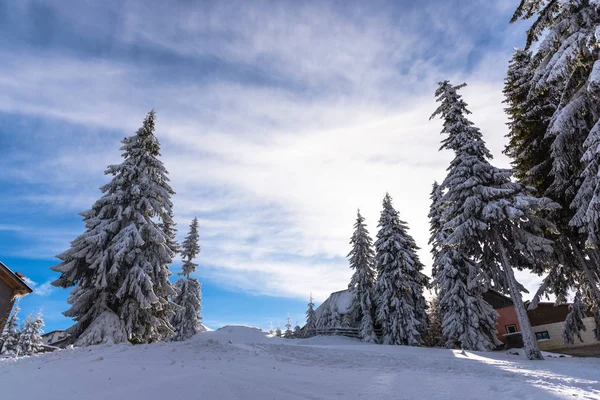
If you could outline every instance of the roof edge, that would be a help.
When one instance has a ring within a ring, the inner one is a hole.
[[[9,278],[13,280],[13,282],[17,284],[16,285],[21,287],[21,290],[19,294],[23,295],[28,294],[33,292],[33,289],[22,279],[14,272],[7,266],[1,261],[0,262],[0,271],[4,269]]]

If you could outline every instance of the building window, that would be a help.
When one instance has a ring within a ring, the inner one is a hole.
[[[505,326],[507,334],[515,333],[517,332],[516,325],[512,324],[513,325],[507,325]]]
[[[538,340],[545,340],[550,339],[550,337],[548,331],[543,331],[541,332],[537,332],[535,333],[537,341]]]

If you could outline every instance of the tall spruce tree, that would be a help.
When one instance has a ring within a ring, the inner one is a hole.
[[[202,330],[201,318],[200,314],[201,308],[201,285],[197,278],[190,277],[190,274],[195,272],[197,265],[193,261],[200,252],[198,226],[198,219],[195,217],[191,223],[189,231],[181,247],[181,253],[183,261],[182,272],[178,274],[184,277],[176,282],[177,294],[174,299],[174,303],[179,306],[173,317],[172,322],[175,332],[174,340],[184,340],[189,338]]]
[[[112,176],[112,180],[101,188],[103,195],[88,211],[81,213],[87,230],[71,243],[71,248],[57,257],[63,261],[51,269],[62,274],[52,285],[66,287],[75,286],[67,302],[72,306],[64,314],[77,322],[68,331],[78,345],[127,342],[140,343],[157,341],[173,334],[169,321],[172,315],[172,305],[168,300],[175,292],[169,280],[170,272],[168,268],[174,254],[168,243],[171,237],[159,228],[159,223],[171,222],[172,208],[170,197],[174,192],[169,185],[168,173],[160,159],[160,145],[155,135],[155,112],[151,111],[146,117],[141,128],[133,136],[123,139],[122,154],[124,160],[121,164],[109,166],[105,173]]]
[[[466,254],[449,244],[444,244],[439,250],[434,262],[436,270],[434,283],[437,289],[442,317],[442,336],[446,339],[446,347],[459,347],[465,350],[492,350],[500,343],[497,337],[496,322],[498,315],[494,308],[485,301],[482,296],[489,286],[477,265]]]
[[[527,89],[528,104],[547,104],[550,96],[555,106],[547,120],[534,115],[528,119],[536,132],[543,132],[545,140],[550,143],[550,173],[533,184],[537,187],[547,188],[544,193],[562,206],[562,211],[554,218],[561,234],[556,246],[559,263],[549,274],[543,287],[549,291],[561,292],[566,286],[578,290],[585,286],[589,288],[585,295],[585,301],[596,314],[597,337],[600,341],[600,259],[598,247],[598,223],[600,204],[598,200],[598,187],[599,157],[598,153],[600,116],[600,48],[597,27],[600,23],[600,11],[597,0],[568,0],[562,1],[528,0],[520,3],[511,21],[535,19],[527,33],[527,49],[537,43],[537,49],[527,66],[531,73]],[[528,149],[524,152],[513,155],[517,161],[527,158],[546,158],[548,154],[540,149]],[[519,104],[510,93],[507,100]],[[530,134],[526,132],[519,132],[526,137]]]
[[[306,324],[304,328],[304,337],[311,337],[315,335],[317,330],[317,319],[313,301],[312,293],[311,293],[306,314]]]
[[[379,222],[379,230],[375,244],[378,275],[375,287],[374,298],[376,309],[376,319],[382,329],[383,337],[381,341],[385,344],[410,345],[421,345],[427,329],[426,303],[423,294],[423,290],[426,284],[426,280],[421,272],[423,267],[416,253],[418,248],[414,240],[407,232],[408,228],[406,223],[400,220],[398,213],[393,207],[391,196],[386,193],[383,202],[383,208]]]
[[[432,268],[433,284],[438,293],[437,299],[439,303],[441,331],[441,337],[445,338],[446,347],[459,347],[465,350],[492,350],[500,343],[497,337],[496,321],[498,317],[497,312],[484,300],[482,295],[487,289],[488,285],[479,273],[476,266],[468,257],[446,242],[447,236],[451,230],[446,224],[444,213],[447,207],[444,202],[444,194],[441,186],[434,182],[431,195],[431,203],[429,215],[430,221],[430,238],[429,243],[432,247],[433,263]]]
[[[0,354],[9,353],[17,353],[19,348],[18,346],[19,342],[19,328],[18,323],[19,319],[18,316],[20,309],[17,303],[14,307],[11,315],[6,324],[2,333],[0,337]]]
[[[553,259],[553,243],[544,237],[544,233],[556,229],[552,223],[544,218],[544,214],[556,210],[559,206],[547,198],[539,198],[534,196],[531,188],[511,181],[511,171],[497,168],[490,164],[491,155],[484,142],[480,131],[465,117],[470,113],[458,90],[465,85],[453,86],[447,81],[440,82],[435,95],[441,104],[431,117],[441,116],[443,123],[442,134],[448,135],[442,140],[442,149],[452,150],[455,156],[448,169],[448,174],[442,186],[446,191],[444,198],[445,207],[444,214],[445,244],[456,250],[461,257],[474,268],[468,277],[471,286],[478,281],[483,289],[492,282],[502,291],[509,292],[513,300],[521,329],[526,354],[529,359],[543,359],[530,325],[521,295],[523,288],[515,279],[514,268],[526,268],[537,273],[542,273]]]
[[[375,281],[375,269],[374,252],[372,246],[372,240],[366,227],[365,220],[358,210],[357,215],[357,219],[354,225],[354,232],[350,241],[352,248],[348,255],[350,266],[354,271],[349,287],[353,292],[353,299],[350,314],[358,316],[360,319],[359,337],[366,342],[377,342],[377,337],[374,330],[373,305],[373,293]]]

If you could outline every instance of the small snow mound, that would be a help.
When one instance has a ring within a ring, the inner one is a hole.
[[[194,336],[195,340],[216,342],[223,343],[247,343],[245,344],[254,343],[265,343],[271,340],[267,337],[268,333],[258,328],[239,325],[229,325],[214,331],[209,331],[203,332]]]

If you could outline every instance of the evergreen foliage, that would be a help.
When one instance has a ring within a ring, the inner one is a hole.
[[[101,188],[103,195],[89,210],[81,214],[87,230],[71,243],[71,248],[57,257],[63,261],[51,269],[61,274],[52,284],[65,288],[75,286],[67,302],[72,306],[64,314],[77,322],[68,330],[78,345],[126,342],[139,343],[154,342],[170,336],[173,331],[169,321],[173,313],[169,299],[175,292],[169,280],[170,272],[168,267],[175,253],[169,245],[171,234],[162,230],[158,223],[171,224],[172,206],[170,198],[174,192],[170,187],[166,169],[160,160],[160,145],[155,135],[155,112],[151,111],[146,117],[141,128],[132,136],[124,139],[122,148],[124,161],[120,165],[110,165],[105,173],[112,176],[112,180]]]
[[[334,304],[331,311],[331,318],[330,322],[329,327],[330,328],[335,330],[335,334],[337,334],[339,329],[342,327],[342,318],[339,311],[337,304]]]
[[[429,347],[441,347],[445,345],[445,341],[443,337],[442,326],[442,316],[440,304],[438,296],[434,296],[429,303],[428,312],[428,331],[426,335],[425,334],[424,344]]]
[[[505,91],[508,103],[515,112],[510,115],[512,124],[523,120],[530,130],[511,125],[510,136],[533,142],[533,137],[542,137],[547,144],[539,148],[527,148],[509,155],[515,158],[515,165],[524,164],[523,160],[547,158],[551,167],[546,175],[525,183],[531,184],[563,207],[554,218],[561,234],[555,248],[558,260],[542,286],[548,292],[562,293],[570,288],[578,290],[586,285],[590,290],[582,294],[594,313],[600,314],[600,260],[598,246],[600,234],[600,184],[598,177],[600,162],[599,146],[600,142],[600,49],[599,40],[600,8],[595,0],[523,0],[515,12],[512,21],[534,19],[527,33],[527,44],[525,52],[536,43],[537,50],[527,59],[521,58],[521,70],[528,71],[518,94],[515,90]],[[508,84],[514,77],[517,68],[509,68]],[[538,297],[546,293],[539,290]]]
[[[332,327],[332,311],[329,307],[327,303],[321,306],[323,309],[317,321],[317,330],[318,334],[322,334]]]
[[[20,309],[17,303],[14,307],[11,315],[8,320],[0,337],[0,354],[10,353],[15,354],[19,352],[19,338],[20,334],[18,326],[18,322],[19,320],[18,316]]]
[[[383,201],[383,208],[379,222],[379,230],[375,244],[378,275],[375,287],[374,298],[376,309],[376,319],[382,329],[383,339],[383,344],[412,345],[420,345],[427,330],[426,303],[423,294],[423,290],[427,282],[426,278],[421,272],[423,267],[416,253],[418,248],[414,240],[407,232],[407,224],[399,218],[398,212],[393,208],[391,196],[386,194]]]
[[[294,337],[294,333],[292,329],[292,326],[290,321],[290,317],[287,318],[286,329],[284,335],[285,338],[290,339]]]
[[[570,311],[565,320],[563,332],[563,341],[567,344],[575,344],[575,338],[578,338],[582,342],[581,332],[586,330],[583,320],[585,317],[585,307],[581,299],[581,294],[578,292],[575,297],[573,304],[569,306]]]
[[[31,313],[26,319],[19,333],[18,346],[18,355],[32,355],[42,350],[43,346],[41,335],[43,332],[42,327],[45,325],[40,312],[34,317]]]
[[[301,338],[302,336],[301,331],[302,333],[301,328],[299,325],[298,321],[297,321],[293,331],[293,337],[296,338]]]
[[[466,117],[470,112],[458,91],[463,85],[453,86],[448,81],[440,82],[435,95],[441,104],[431,117],[441,116],[443,123],[442,134],[447,135],[442,141],[442,149],[452,150],[455,156],[448,169],[448,174],[442,185],[444,192],[444,245],[449,247],[451,263],[456,266],[465,263],[461,270],[465,272],[466,291],[475,289],[483,293],[493,282],[501,291],[510,292],[520,324],[527,357],[534,360],[542,358],[525,310],[520,292],[525,289],[515,280],[513,267],[526,268],[539,274],[547,269],[553,255],[553,242],[543,237],[546,232],[555,230],[554,225],[543,216],[560,207],[548,198],[534,196],[532,188],[511,181],[511,171],[497,168],[490,164],[491,155],[484,142],[480,131]]]
[[[172,322],[175,332],[174,340],[184,340],[189,338],[202,330],[201,318],[200,314],[201,310],[201,285],[198,279],[189,276],[195,272],[197,265],[193,261],[200,252],[198,228],[198,219],[194,218],[190,225],[189,232],[181,246],[181,253],[183,261],[182,272],[178,274],[185,277],[177,281],[176,285],[177,295],[173,298],[174,303],[178,306],[173,317]]]
[[[433,262],[432,269],[433,283],[438,293],[436,300],[438,302],[440,330],[439,339],[444,338],[446,347],[459,347],[466,350],[492,350],[500,343],[497,337],[496,321],[498,316],[497,312],[483,298],[482,294],[487,288],[487,283],[481,279],[476,266],[470,259],[446,243],[447,235],[450,231],[449,227],[444,228],[446,223],[444,214],[447,207],[444,202],[444,193],[441,186],[434,182],[431,194],[431,203],[429,215],[430,223],[430,238],[429,243],[432,247]],[[430,335],[428,340],[437,345],[436,337]],[[430,328],[430,332],[437,332]]]
[[[513,171],[516,178],[525,185],[535,187],[538,193],[545,193],[552,182],[549,178],[552,164],[547,155],[551,152],[551,142],[545,135],[551,117],[556,108],[556,103],[548,90],[536,91],[535,99],[531,97],[533,73],[531,66],[533,61],[531,51],[522,49],[516,49],[510,62],[504,88],[506,111],[510,120],[508,137],[509,141],[504,151],[505,154],[512,158]]]
[[[306,314],[306,324],[304,329],[304,333],[305,337],[311,337],[315,335],[317,330],[317,319],[313,301],[312,294],[311,293]]]
[[[377,337],[374,330],[373,307],[373,301],[372,299],[375,281],[375,269],[374,252],[372,246],[372,240],[367,229],[363,218],[359,210],[357,213],[357,219],[354,226],[354,232],[350,241],[352,248],[348,255],[350,266],[354,271],[349,287],[353,292],[353,301],[351,307],[350,314],[355,315],[360,319],[360,328],[359,337],[366,342],[377,342]]]

